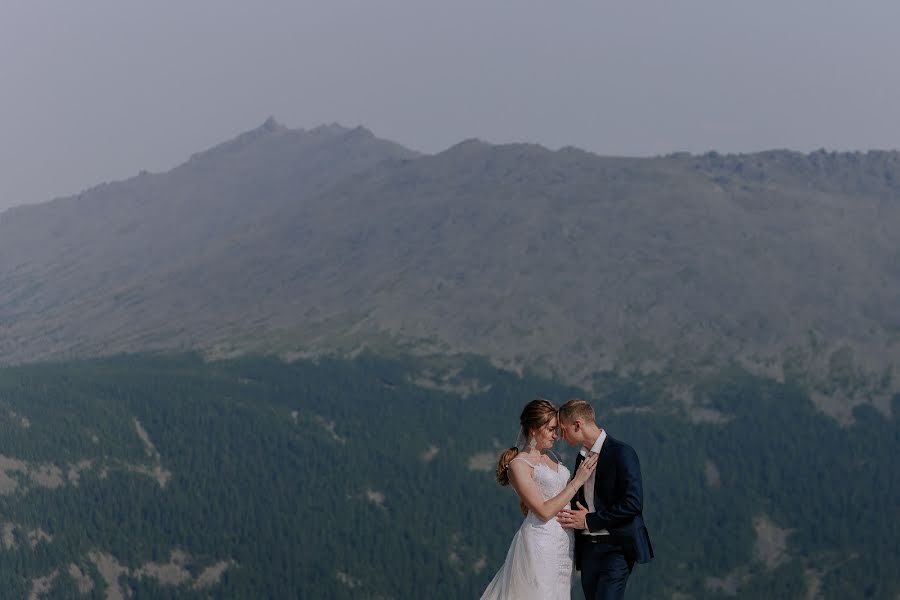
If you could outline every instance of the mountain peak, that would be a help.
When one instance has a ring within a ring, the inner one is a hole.
[[[279,123],[273,116],[269,116],[265,121],[258,129],[259,130],[270,132],[274,132],[283,131],[287,130],[287,127]]]
[[[254,129],[243,132],[231,140],[221,143],[206,150],[192,155],[190,160],[193,161],[232,152],[245,147],[257,141],[270,136],[279,134],[290,131],[287,127],[276,121],[274,117],[270,116],[259,126]]]
[[[348,131],[348,137],[354,139],[366,139],[375,138],[374,133],[368,129],[360,125]]]

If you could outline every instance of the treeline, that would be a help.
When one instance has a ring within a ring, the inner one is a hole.
[[[0,586],[4,597],[26,597],[33,579],[60,570],[49,597],[70,598],[76,588],[66,572],[72,562],[94,579],[95,587],[86,597],[105,597],[102,577],[87,555],[106,552],[131,570],[149,562],[166,563],[174,548],[188,553],[186,567],[195,581],[206,565],[233,560],[216,585],[203,591],[125,574],[121,580],[141,597],[404,598],[476,598],[500,564],[521,517],[511,491],[494,484],[492,472],[469,467],[474,455],[492,455],[515,441],[520,407],[537,394],[560,400],[586,393],[526,373],[522,378],[474,358],[457,361],[458,379],[477,382],[479,391],[465,397],[413,384],[430,367],[419,359],[389,360],[363,355],[352,361],[282,362],[264,357],[208,363],[195,356],[137,356],[0,369],[0,455],[37,467],[92,461],[75,482],[43,487],[18,470],[5,471],[19,486],[0,496],[0,521],[47,533],[53,539],[32,544],[19,533],[13,545],[0,545]],[[634,445],[642,459],[647,516],[657,560],[636,570],[631,585],[634,597],[720,597],[707,578],[730,579],[735,598],[804,597],[813,571],[826,598],[894,598],[900,590],[897,537],[900,533],[900,476],[892,458],[900,449],[898,422],[866,409],[857,411],[857,425],[844,429],[816,411],[802,390],[730,370],[699,382],[698,402],[729,417],[722,423],[691,424],[674,405],[660,402],[666,378],[598,376],[596,404],[608,431]],[[762,517],[788,532],[784,556],[770,567],[757,555],[754,521]],[[145,429],[170,477],[165,486],[133,467],[157,464],[137,434],[134,419]],[[649,412],[619,411],[636,406],[655,407]],[[561,444],[564,459],[571,461],[575,454]]]

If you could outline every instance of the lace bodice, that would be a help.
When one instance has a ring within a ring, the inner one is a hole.
[[[534,479],[542,493],[544,500],[549,499],[557,495],[564,489],[570,478],[569,471],[564,465],[558,463],[556,471],[544,463],[539,463],[534,466]]]
[[[543,499],[547,500],[557,495],[564,489],[570,478],[570,471],[561,463],[556,465],[556,470],[542,462],[538,463],[533,463],[523,458],[517,458],[513,460],[519,460],[524,462],[533,468],[533,478],[541,492]]]

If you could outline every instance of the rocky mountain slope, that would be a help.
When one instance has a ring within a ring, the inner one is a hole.
[[[168,173],[141,175],[41,205],[15,208],[0,215],[0,361],[10,363],[141,350],[200,349],[216,357],[260,350],[290,357],[359,350],[481,354],[508,368],[534,368],[584,386],[603,370],[693,372],[735,361],[778,380],[794,379],[810,386],[821,409],[848,423],[852,406],[870,402],[886,413],[900,384],[892,371],[900,362],[900,152],[800,154],[782,150],[748,155],[673,155],[646,159],[602,157],[572,148],[553,151],[534,145],[491,145],[470,139],[436,155],[421,155],[357,129],[328,126],[308,131],[287,129],[270,119],[263,126],[200,154]]]

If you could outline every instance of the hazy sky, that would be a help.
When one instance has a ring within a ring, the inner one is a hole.
[[[257,1],[0,0],[0,208],[71,194],[98,183],[171,168],[197,152],[260,124],[271,114],[286,126],[307,128],[335,121],[348,126],[363,125],[380,135],[421,151],[436,152],[470,136],[494,142],[533,141],[554,148],[571,144],[603,154],[647,155],[679,151],[729,151],[897,148],[900,144],[900,3],[896,0],[649,1],[380,0],[303,2]]]

